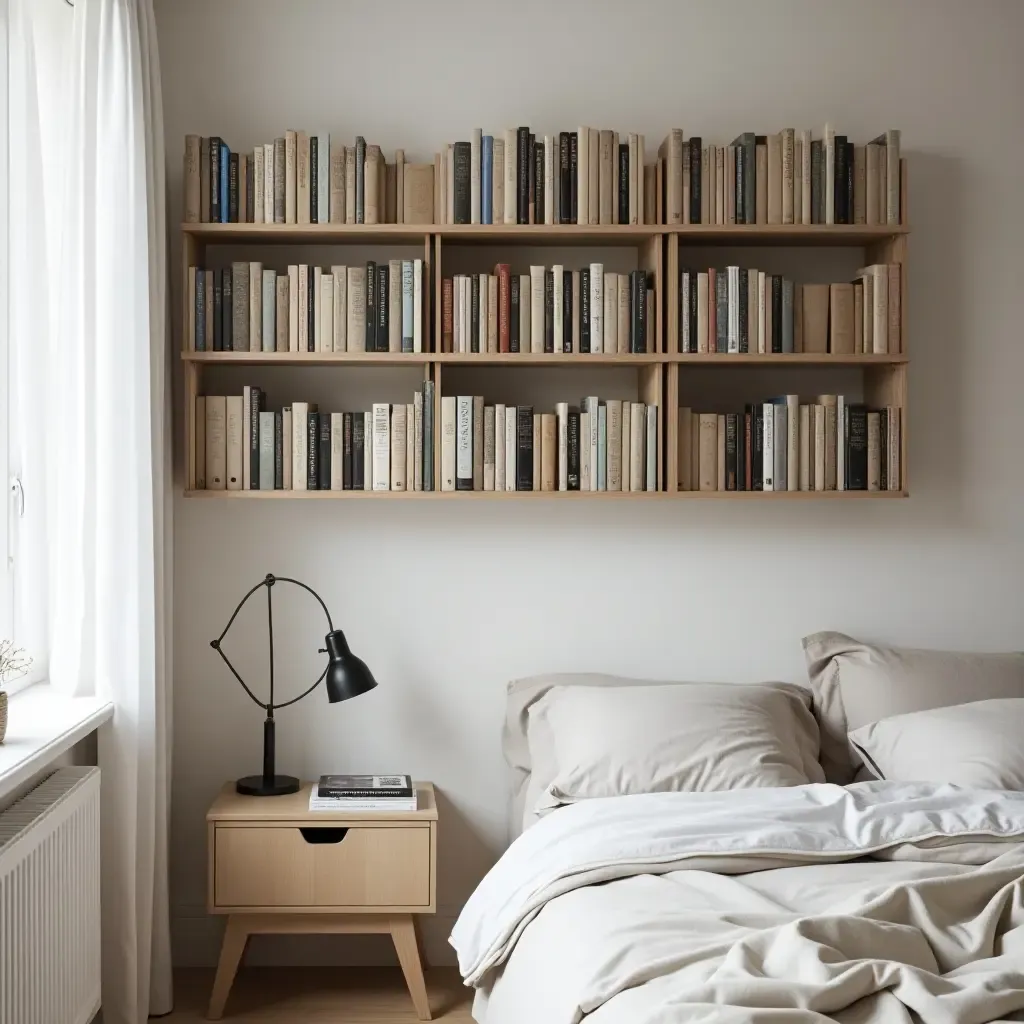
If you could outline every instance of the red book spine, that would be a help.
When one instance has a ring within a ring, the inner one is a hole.
[[[510,264],[499,264],[495,267],[498,278],[499,295],[498,312],[498,330],[499,352],[505,353],[510,351]]]
[[[441,352],[453,352],[453,279],[444,277],[442,285],[442,343]]]

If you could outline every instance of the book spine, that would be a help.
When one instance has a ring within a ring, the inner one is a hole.
[[[406,491],[407,449],[408,436],[407,431],[407,404],[399,403],[391,406],[391,416],[389,434],[390,448],[389,489],[394,492]]]
[[[847,211],[847,165],[848,159],[847,140],[845,136],[835,135],[834,140],[834,176],[833,180],[834,216],[833,224],[848,224]]]
[[[441,352],[452,352],[454,340],[454,283],[452,278],[445,278],[442,283],[442,327]]]
[[[471,143],[466,142],[455,142],[454,147],[454,224],[467,224],[472,223],[472,192],[471,187],[472,167]]]
[[[494,140],[491,135],[482,136],[480,167],[480,224],[493,224],[493,182]]]
[[[325,413],[318,414],[318,439],[317,490],[330,490],[332,486],[332,451],[333,435],[332,422],[334,414]]]
[[[590,305],[591,299],[590,272],[588,266],[580,270],[580,342],[579,351],[583,353],[590,353]]]
[[[240,198],[239,165],[239,153],[228,153],[228,212],[227,221],[233,223],[239,222],[239,202]],[[244,203],[241,208],[243,221],[245,208]]]
[[[367,149],[365,139],[361,136],[357,136],[354,151],[354,203],[355,223],[365,223],[365,166]]]
[[[571,181],[570,144],[571,133],[561,132],[558,137],[559,146],[558,153],[558,171],[559,181],[558,196],[559,200],[558,211],[558,222],[562,224],[572,223],[571,193],[572,189]]]
[[[602,263],[591,263],[589,267],[590,297],[589,309],[590,325],[590,353],[600,353],[604,351],[604,268]]]
[[[377,316],[377,288],[378,282],[377,265],[370,260],[366,265],[365,288],[365,303],[364,350],[368,352],[376,351]]]
[[[518,224],[529,224],[529,204],[530,198],[529,185],[530,163],[530,133],[528,127],[519,127],[517,131],[516,162],[516,178],[517,214],[516,219]]]
[[[543,349],[545,353],[554,353],[555,294],[554,271],[549,269],[544,271],[543,320]],[[561,270],[559,269],[559,278],[561,278]]]
[[[473,274],[469,277],[470,297],[469,351],[473,353],[479,353],[480,296],[479,291],[479,275]]]
[[[310,202],[309,217],[309,223],[318,223],[319,213],[319,177],[318,173],[319,157],[319,138],[316,134],[309,137],[310,180],[309,197]]]
[[[630,216],[630,159],[628,143],[619,144],[618,159],[618,201],[617,220],[619,224],[628,224]]]
[[[511,303],[511,269],[509,264],[498,264],[496,270],[498,281],[498,352],[510,352]]]
[[[378,352],[389,352],[390,332],[390,264],[381,262],[377,267],[377,274],[375,316],[375,339],[374,350]]]
[[[568,133],[569,141],[569,170],[568,207],[569,223],[577,223],[579,171],[579,140],[577,131]]]
[[[533,429],[533,411],[531,406],[516,406],[516,490],[523,491],[534,490],[533,471],[533,448],[534,444]]]
[[[580,415],[578,410],[572,409],[568,411],[566,434],[567,465],[566,470],[566,489],[570,491],[579,491],[581,487],[580,464],[581,442]]]
[[[423,491],[431,491],[435,490],[434,461],[435,386],[433,381],[425,381],[423,387]]]
[[[481,129],[472,129],[469,145],[469,197],[470,201],[469,212],[469,223],[476,224],[481,223],[481,161],[482,133]]]
[[[246,422],[248,429],[247,471],[245,475],[248,489],[259,490],[261,477],[260,464],[261,443],[260,438],[260,413],[264,403],[264,395],[259,387],[249,387],[249,406],[247,410]]]
[[[561,338],[562,342],[560,351],[570,354],[573,350],[573,336],[574,332],[573,317],[573,272],[562,270],[562,305]]]
[[[319,441],[320,433],[320,414],[315,411],[310,411],[307,416],[306,423],[306,489],[311,491],[319,489],[319,473],[320,451]]]
[[[373,435],[372,440],[372,489],[376,491],[390,491],[391,471],[390,461],[391,449],[390,428],[391,424],[390,405],[386,403],[373,403],[372,414]]]
[[[510,302],[509,307],[510,311],[509,324],[509,353],[516,353],[520,351],[520,297],[521,279],[520,275],[510,275]]]
[[[811,140],[811,176],[810,183],[811,205],[811,224],[824,224],[824,214],[823,163],[823,140]]]
[[[409,260],[404,260],[399,262],[401,267],[401,297],[400,301],[401,317],[401,340],[400,351],[405,352],[413,352],[413,262]],[[450,294],[448,311],[450,315]]]
[[[590,129],[585,126],[580,126],[577,131],[577,220],[578,224],[589,224],[590,196]]]

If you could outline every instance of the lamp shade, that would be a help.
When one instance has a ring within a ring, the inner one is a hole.
[[[339,630],[332,630],[325,639],[329,660],[325,678],[328,700],[332,703],[339,702],[363,694],[376,687],[377,683],[367,665],[359,658],[352,653],[343,632]]]

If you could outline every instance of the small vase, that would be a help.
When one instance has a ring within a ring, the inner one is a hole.
[[[8,715],[8,694],[4,691],[0,691],[0,744],[3,743],[6,731]]]

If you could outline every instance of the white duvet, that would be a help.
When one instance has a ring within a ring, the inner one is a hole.
[[[954,787],[875,782],[845,788],[827,785],[695,794],[666,793],[588,801],[556,811],[521,836],[482,882],[465,907],[451,935],[465,982],[478,988],[475,1016],[489,1024],[573,1024],[587,1014],[592,1024],[670,1024],[708,1021],[750,1024],[836,1020],[859,1024],[918,1021],[971,1024],[1024,1017],[1024,793],[961,790]]]

